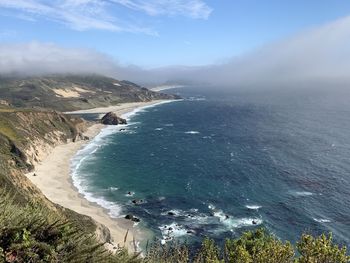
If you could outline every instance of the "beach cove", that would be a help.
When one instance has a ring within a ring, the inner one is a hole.
[[[134,223],[123,218],[116,214],[112,217],[107,210],[103,208],[94,202],[87,200],[83,193],[75,186],[76,184],[72,178],[72,160],[77,153],[87,147],[102,133],[104,129],[109,129],[104,125],[95,123],[87,129],[84,135],[90,138],[89,141],[84,141],[70,142],[54,147],[52,151],[40,162],[36,166],[34,171],[26,175],[42,192],[50,201],[81,214],[89,216],[97,222],[107,227],[110,231],[112,242],[105,245],[112,251],[119,247],[125,246],[131,251],[135,251],[135,246],[148,234],[134,227]],[[165,100],[157,100],[157,101],[125,103],[115,106],[71,112],[67,114],[83,114],[87,113],[100,114],[104,114],[111,111],[126,118],[136,112],[141,110],[146,107],[150,107],[168,102],[170,102]],[[100,238],[102,234],[102,229],[96,229],[96,238]],[[117,128],[111,126],[110,128]]]

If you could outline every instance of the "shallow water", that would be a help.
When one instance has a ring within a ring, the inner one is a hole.
[[[263,226],[281,238],[295,242],[303,231],[315,234],[332,231],[336,241],[350,245],[350,104],[347,100],[349,94],[329,92],[317,93],[302,91],[296,92],[264,93],[214,92],[197,89],[178,90],[187,100],[150,107],[130,116],[126,131],[119,131],[120,127],[108,127],[72,160],[74,184],[90,199],[109,209],[112,217],[131,213],[142,219],[141,226],[151,229],[157,237],[165,239],[175,238],[195,242],[207,235],[220,240],[224,237],[235,237],[243,231]],[[135,199],[142,199],[142,203],[136,206],[131,202]]]

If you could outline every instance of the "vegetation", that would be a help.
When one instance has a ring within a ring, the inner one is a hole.
[[[333,243],[332,236],[322,235],[316,238],[306,234],[302,236],[295,249],[289,242],[282,242],[262,228],[255,231],[245,233],[237,239],[227,239],[222,249],[217,246],[213,240],[206,238],[203,242],[201,247],[197,252],[193,253],[190,247],[176,244],[171,244],[165,247],[157,245],[150,249],[143,261],[151,263],[155,262],[164,263],[180,262],[207,263],[302,263],[343,263],[350,262],[350,257],[347,255],[345,247],[340,247]]]
[[[123,102],[131,102],[148,101],[156,99],[174,99],[179,97],[170,95],[154,92],[127,81],[121,81],[111,78],[95,75],[49,75],[51,76],[31,77],[0,77],[0,111],[7,111],[6,107],[11,106],[25,108],[39,108],[52,109],[60,111],[69,111],[114,105]]]
[[[59,214],[49,210],[45,207],[39,205],[29,204],[22,206],[18,205],[10,195],[1,190],[0,195],[0,262],[119,262],[130,256],[122,249],[118,250],[114,256],[110,253],[100,244],[96,241],[94,236],[85,232],[80,230],[71,223],[65,220]]]

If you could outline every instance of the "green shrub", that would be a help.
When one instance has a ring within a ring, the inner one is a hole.
[[[337,245],[333,244],[333,239],[330,233],[328,237],[324,234],[319,237],[315,238],[310,235],[303,234],[300,240],[297,244],[297,249],[301,256],[298,260],[298,263],[343,263],[350,262],[350,257],[347,256],[346,247],[339,248]]]
[[[210,238],[205,238],[202,244],[202,246],[196,256],[194,260],[194,262],[199,263],[217,263],[221,262],[220,257],[220,252],[219,247],[215,244],[214,240],[208,239]]]
[[[123,251],[119,251],[116,256],[112,256],[102,245],[97,242],[94,236],[77,229],[73,224],[64,220],[56,213],[42,206],[30,204],[23,206],[17,205],[11,196],[0,190],[0,262],[4,261],[9,262],[112,262],[117,262],[119,256],[124,258]]]

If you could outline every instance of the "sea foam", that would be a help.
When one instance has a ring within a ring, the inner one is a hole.
[[[185,134],[198,134],[201,132],[197,131],[189,131],[185,132]]]
[[[261,208],[263,206],[255,205],[246,205],[246,208],[252,210],[257,210]]]

